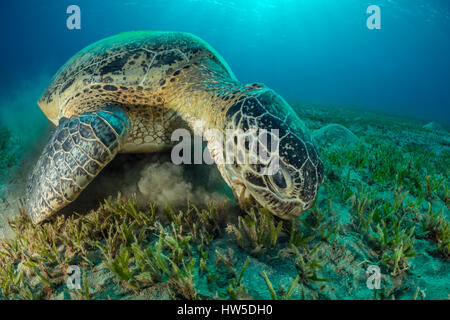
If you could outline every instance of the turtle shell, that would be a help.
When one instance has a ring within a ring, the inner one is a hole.
[[[205,42],[192,34],[176,32],[141,31],[123,33],[101,40],[86,47],[76,54],[60,68],[41,97],[38,103],[40,107],[51,121],[57,124],[61,117],[94,110],[107,101],[131,104],[140,104],[139,95],[133,100],[123,91],[132,91],[137,94],[140,90],[155,91],[177,70],[184,67],[188,68],[190,64],[199,59],[207,57],[215,61],[229,77],[235,78],[230,68],[217,52]],[[162,102],[162,98],[156,94],[151,96],[156,100],[148,102],[148,93],[145,97],[146,103],[157,104]],[[122,102],[117,96],[127,96]]]

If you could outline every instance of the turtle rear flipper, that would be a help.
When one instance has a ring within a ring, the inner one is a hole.
[[[69,119],[63,118],[53,133],[29,178],[27,186],[27,211],[34,224],[40,223],[76,199],[81,192],[95,177],[115,156],[119,150],[129,127],[129,120],[126,114],[119,108],[109,108],[100,111],[84,113]]]

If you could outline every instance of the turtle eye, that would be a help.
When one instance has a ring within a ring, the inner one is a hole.
[[[286,181],[283,174],[281,170],[278,170],[275,174],[271,176],[271,178],[273,182],[277,187],[281,189],[285,189],[287,186]]]

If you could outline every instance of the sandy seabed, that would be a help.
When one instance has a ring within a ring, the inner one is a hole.
[[[239,211],[229,189],[214,166],[174,166],[167,155],[119,155],[64,213],[60,220],[34,229],[19,213],[24,196],[26,176],[44,145],[50,129],[38,110],[32,114],[34,125],[29,128],[25,118],[11,127],[11,114],[2,113],[2,124],[0,170],[0,232],[5,239],[0,243],[0,266],[9,271],[0,273],[0,298],[83,299],[162,299],[181,298],[220,299],[241,298],[268,299],[275,298],[312,299],[448,299],[450,294],[449,229],[449,204],[450,133],[445,125],[345,108],[304,105],[295,108],[310,130],[325,166],[326,177],[315,207],[291,223],[268,217],[261,211],[251,216]],[[76,290],[67,289],[65,272],[69,263],[80,265],[83,271],[83,288]],[[130,213],[137,207],[144,215],[152,213],[148,206],[151,201],[161,208],[168,205],[174,209],[172,213],[157,209],[157,217],[147,229]],[[177,218],[179,210],[186,212],[186,197],[199,208],[206,208],[210,202],[228,204],[216,213],[205,213],[203,218],[191,212]],[[88,232],[92,227],[80,218],[73,218],[72,212],[91,217],[97,213],[97,219],[111,219],[117,223],[113,227],[96,226],[98,234]],[[65,219],[87,233],[81,244],[72,246]],[[381,274],[380,290],[372,290],[367,284],[369,266],[377,266]],[[44,251],[42,244],[26,243],[26,236],[54,240],[54,251]],[[108,196],[115,196],[120,192],[118,201],[106,208],[99,205]],[[9,103],[20,105],[32,103],[29,97],[21,97]],[[49,229],[68,235],[52,238],[48,235]],[[149,252],[159,252],[162,265],[151,264],[158,259]],[[144,264],[137,247],[148,254]],[[128,222],[132,230],[124,231],[120,223]],[[9,219],[15,221],[13,230],[6,224]],[[24,243],[12,249],[18,238]],[[118,234],[112,245],[112,230]],[[206,226],[194,226],[202,220]],[[22,278],[15,284],[14,275]],[[217,226],[210,220],[217,219]]]

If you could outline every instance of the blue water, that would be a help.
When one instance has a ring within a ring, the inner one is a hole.
[[[206,40],[222,55],[242,82],[262,82],[276,90],[290,102],[355,106],[450,123],[450,0],[269,0],[139,0],[129,1],[55,0],[1,1],[0,8],[0,24],[2,47],[0,51],[0,98],[26,81],[32,81],[40,74],[51,75],[76,52],[88,44],[107,36],[128,30],[171,30],[191,32]],[[68,30],[66,26],[66,7],[76,3],[81,9],[81,30]],[[371,3],[381,7],[381,30],[369,30],[366,26],[367,8]],[[35,84],[45,89],[46,82]],[[2,104],[0,108],[9,108]]]

